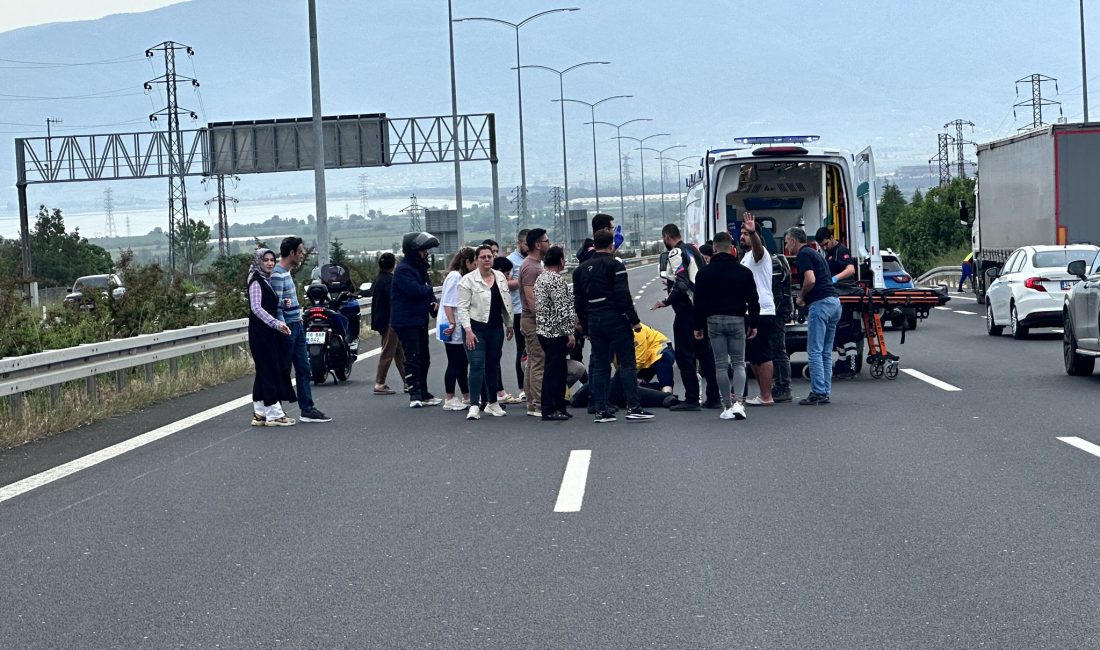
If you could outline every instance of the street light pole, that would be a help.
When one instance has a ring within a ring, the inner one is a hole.
[[[663,183],[664,171],[664,153],[670,150],[678,148],[682,148],[686,145],[673,145],[663,149],[659,149],[644,147],[642,149],[658,153],[661,168],[660,175],[661,199],[661,211],[662,221],[666,221],[665,212],[665,196]]]
[[[540,17],[554,13],[580,11],[578,7],[552,9],[529,16],[518,23],[514,23],[495,18],[483,17],[472,17],[453,19],[453,22],[482,21],[502,24],[512,28],[515,32],[516,46],[516,61],[515,68],[517,75],[517,88],[519,117],[521,182],[520,191],[520,221],[526,221],[528,217],[527,192],[525,165],[525,150],[523,116],[522,89],[521,71],[520,30],[526,24]]]
[[[1082,77],[1083,113],[1083,119],[1086,124],[1089,120],[1087,83],[1085,45],[1084,8],[1084,0],[1079,0],[1080,22],[1081,55]]]
[[[454,47],[452,0],[448,0],[448,27],[452,117],[452,148],[454,155],[454,165],[456,208],[456,245],[460,250],[464,243],[463,205],[461,177],[461,154],[458,137],[458,122],[457,99]]]
[[[569,194],[567,164],[566,132],[564,106],[564,92],[563,79],[565,74],[581,67],[592,65],[606,65],[610,63],[606,61],[587,61],[568,67],[561,71],[547,66],[535,65],[526,65],[522,67],[546,70],[557,74],[559,81],[559,104],[561,115],[561,125],[563,165],[564,198],[565,204],[563,222],[563,232],[566,248],[571,246],[571,237],[569,217]]]
[[[326,189],[324,143],[320,90],[316,6],[316,0],[308,0],[309,21],[309,34],[311,73],[312,123],[314,166],[316,215],[316,230],[318,267],[329,263],[329,246],[327,220],[327,193]]]
[[[681,169],[689,169],[694,172],[697,166],[684,165],[682,161],[695,159],[699,156],[692,155],[676,160],[677,165],[678,183],[679,208],[681,224],[682,227],[685,218],[684,211],[684,200],[682,176],[680,172]]]
[[[589,102],[573,99],[563,99],[562,102],[571,102],[589,106],[591,114],[592,135],[594,178],[594,185],[596,204],[596,212],[600,211],[599,199],[597,158],[595,128],[595,108],[601,104],[615,99],[624,98],[632,98],[632,95],[617,95],[603,98],[595,102]]]
[[[618,164],[620,192],[620,222],[625,222],[624,192],[622,168],[622,162],[621,139],[618,138],[621,134],[622,127],[635,122],[652,121],[652,118],[636,118],[619,124],[603,121],[595,121],[591,124],[598,124],[610,126],[616,129],[616,139],[618,147]]]
[[[642,196],[642,211],[643,229],[648,230],[648,216],[646,212],[646,197],[644,177],[644,154],[640,154],[640,168]],[[638,142],[639,148],[643,147],[645,141],[652,138],[671,135],[667,133],[659,133],[647,136],[643,138],[639,138],[628,136],[615,136],[619,139],[626,139]]]

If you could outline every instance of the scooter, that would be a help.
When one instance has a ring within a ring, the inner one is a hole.
[[[347,270],[341,265],[329,264],[322,267],[320,281],[310,285],[305,292],[310,305],[305,311],[304,318],[306,342],[310,361],[313,384],[323,384],[331,373],[336,383],[348,380],[353,365],[357,357],[360,327],[360,308],[358,300],[360,294],[370,289],[366,285],[358,292],[353,291]]]

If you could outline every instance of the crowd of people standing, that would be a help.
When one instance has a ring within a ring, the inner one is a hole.
[[[440,242],[429,233],[410,233],[403,238],[400,264],[392,253],[382,254],[372,297],[371,326],[381,337],[381,352],[373,389],[375,396],[398,393],[386,383],[390,366],[396,363],[411,409],[442,405],[444,410],[464,411],[468,420],[507,415],[506,405],[524,404],[526,415],[554,422],[573,418],[570,407],[584,407],[597,423],[655,418],[646,408],[665,407],[674,412],[719,409],[721,419],[746,420],[746,407],[766,407],[793,400],[784,331],[795,304],[807,310],[810,392],[799,405],[829,404],[831,392],[831,355],[840,307],[833,284],[849,276],[847,251],[834,241],[823,241],[829,260],[808,245],[805,231],[795,227],[785,232],[786,253],[796,256],[797,277],[793,277],[785,256],[769,254],[752,214],[745,212],[738,239],[722,231],[702,248],[684,241],[676,224],[665,225],[661,235],[668,253],[661,274],[667,294],[650,309],[673,308],[672,338],[641,322],[631,294],[626,268],[616,255],[613,217],[600,213],[592,218],[592,235],[575,254],[579,262],[569,281],[565,274],[567,251],[552,243],[545,228],[521,229],[513,250],[504,258],[495,240],[460,249],[450,260],[438,300],[429,277],[429,256]],[[271,250],[257,249],[249,276],[250,344],[256,363],[254,424],[291,425],[279,401],[298,401],[303,421],[329,421],[313,404],[300,313],[291,283],[282,278],[302,259],[301,239],[287,238],[279,262]],[[427,390],[430,362],[429,325],[436,318],[435,336],[445,349],[444,399]],[[505,390],[503,360],[506,341],[515,341],[516,394]],[[746,366],[751,366],[759,394],[748,396]],[[678,369],[684,397],[676,396],[673,368]],[[297,392],[289,382],[292,367],[299,378]],[[802,287],[792,301],[792,282]]]

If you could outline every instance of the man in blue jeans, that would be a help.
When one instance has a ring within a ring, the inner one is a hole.
[[[305,331],[291,270],[302,263],[305,258],[305,248],[302,238],[293,236],[283,239],[280,248],[280,260],[275,266],[270,278],[270,283],[279,299],[278,318],[290,328],[290,336],[284,338],[283,352],[289,360],[288,367],[292,363],[295,370],[297,395],[301,422],[328,422],[332,420],[314,406],[311,389],[312,375],[305,337]]]
[[[805,231],[800,227],[789,228],[785,235],[787,250],[797,250],[796,263],[797,277],[801,282],[801,288],[796,299],[797,306],[808,306],[807,354],[809,361],[811,391],[809,395],[798,402],[802,405],[821,405],[830,403],[832,371],[832,355],[836,330],[841,314],[841,305],[831,279],[828,266],[823,256],[808,245]]]

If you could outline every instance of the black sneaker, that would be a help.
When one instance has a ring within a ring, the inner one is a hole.
[[[702,407],[706,409],[715,410],[724,410],[724,406],[720,400],[715,400],[713,401],[707,401],[703,403]]]
[[[327,416],[317,409],[313,408],[301,412],[299,419],[299,421],[304,422],[321,423],[330,422],[331,418]]]
[[[788,403],[793,401],[792,395],[788,392],[786,393],[773,393],[773,401],[777,403]]]
[[[801,399],[798,403],[801,405],[822,405],[830,403],[829,397],[811,392],[806,398]]]
[[[687,402],[681,402],[668,407],[669,411],[679,412],[700,411],[701,409],[700,405]]]
[[[595,415],[594,422],[597,423],[606,423],[615,422],[617,419],[615,415],[608,411],[605,410]]]
[[[656,416],[652,413],[644,410],[639,407],[635,407],[628,410],[625,418],[629,420],[647,420],[652,419]]]

